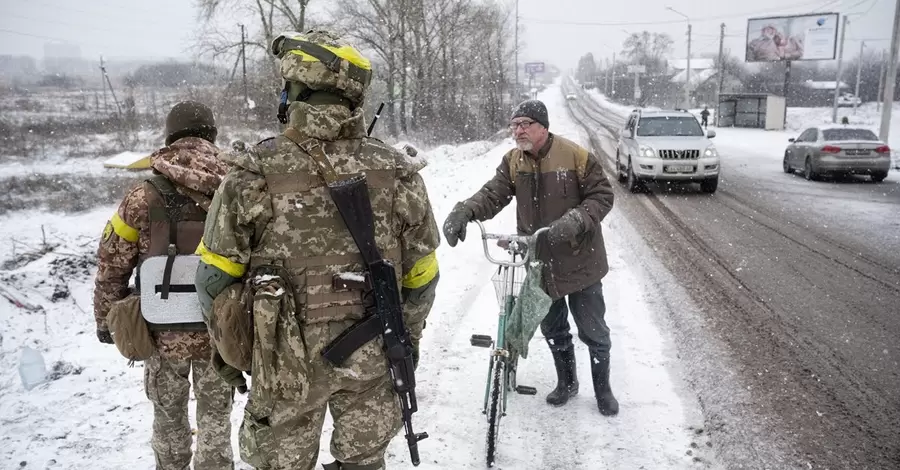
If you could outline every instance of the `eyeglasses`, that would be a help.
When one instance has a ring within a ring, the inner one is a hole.
[[[509,125],[509,130],[513,132],[514,132],[519,128],[526,129],[536,122],[537,121],[532,121],[528,120],[530,121],[511,122]]]

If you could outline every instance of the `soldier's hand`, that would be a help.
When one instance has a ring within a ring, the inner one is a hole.
[[[448,216],[443,225],[443,233],[448,242],[451,247],[455,247],[458,241],[465,241],[467,224],[472,220],[473,215],[472,210],[460,202],[454,208]]]
[[[225,363],[221,356],[218,352],[214,352],[212,360],[212,365],[217,374],[230,385],[237,388],[243,394],[246,389],[246,380],[241,371]]]
[[[97,328],[96,332],[98,340],[102,343],[107,344],[114,344],[114,341],[108,329]]]

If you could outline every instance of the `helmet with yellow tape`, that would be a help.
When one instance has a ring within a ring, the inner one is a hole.
[[[359,106],[363,101],[372,77],[371,63],[356,48],[335,34],[320,30],[312,30],[305,33],[285,33],[272,40],[271,53],[280,59],[281,74],[286,83],[281,102],[302,100],[314,91],[323,91],[333,93],[347,99],[353,108]]]

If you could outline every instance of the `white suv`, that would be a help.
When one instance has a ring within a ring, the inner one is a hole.
[[[616,154],[617,175],[620,182],[626,183],[631,193],[643,190],[643,181],[663,181],[667,182],[700,183],[702,192],[713,193],[717,190],[720,165],[718,152],[709,139],[715,137],[715,130],[705,133],[694,115],[686,111],[648,111],[636,109],[632,112],[618,138]]]

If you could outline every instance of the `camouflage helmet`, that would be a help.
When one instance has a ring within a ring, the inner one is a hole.
[[[354,106],[358,106],[363,102],[367,88],[372,78],[371,63],[360,52],[347,41],[328,31],[312,30],[302,34],[293,32],[282,34],[274,39],[271,46],[271,51],[280,61],[281,75],[286,82],[300,83],[311,90],[332,92],[348,99]]]
[[[165,145],[169,145],[181,138],[191,136],[202,138],[214,143],[217,134],[217,130],[212,110],[204,104],[194,101],[185,101],[177,104],[171,109],[166,118],[165,129]]]

